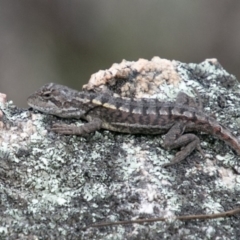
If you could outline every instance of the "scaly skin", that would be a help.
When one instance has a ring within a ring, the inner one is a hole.
[[[31,95],[28,99],[28,104],[33,108],[42,112],[58,116],[64,118],[82,118],[89,122],[79,127],[62,124],[57,124],[53,125],[52,130],[58,133],[63,134],[84,135],[93,132],[102,128],[108,130],[133,134],[166,134],[164,142],[164,147],[171,149],[183,147],[176,155],[170,163],[163,166],[168,166],[181,161],[191,154],[195,148],[203,155],[200,145],[200,141],[198,137],[191,132],[205,132],[214,136],[222,140],[240,155],[240,144],[237,138],[231,132],[231,131],[203,112],[203,110],[196,104],[194,100],[184,93],[180,92],[177,97],[176,102],[162,102],[156,99],[135,99],[116,97],[107,94],[93,93],[77,91],[61,85],[50,83],[45,85],[38,91]]]

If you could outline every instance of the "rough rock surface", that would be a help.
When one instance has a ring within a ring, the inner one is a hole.
[[[207,156],[204,160],[199,153],[195,152],[183,162],[165,169],[160,166],[170,160],[176,151],[167,151],[161,147],[163,136],[129,135],[102,130],[86,137],[62,136],[49,131],[51,124],[62,120],[56,117],[17,108],[12,102],[6,102],[6,97],[1,94],[0,118],[0,237],[8,239],[236,239],[240,238],[240,216],[210,220],[181,222],[174,220],[174,216],[194,214],[216,213],[229,210],[240,205],[240,158],[225,143],[206,134],[199,133],[201,144]],[[93,74],[88,84],[84,86],[85,90],[106,92],[126,97],[148,97],[173,100],[180,90],[196,98],[193,88],[200,93],[204,106],[204,110],[233,131],[237,135],[240,128],[240,86],[236,78],[224,70],[216,59],[209,59],[199,64],[188,64],[154,57],[151,61],[141,59],[135,62],[124,61],[119,64],[114,64],[110,69]],[[167,217],[168,221],[141,225],[135,224],[98,228],[87,227],[93,223],[99,222],[127,220],[152,217]],[[70,123],[77,122],[72,119],[63,121]]]

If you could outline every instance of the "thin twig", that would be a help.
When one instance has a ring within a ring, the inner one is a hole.
[[[177,216],[174,218],[181,221],[194,220],[199,219],[197,220],[203,219],[203,220],[220,218],[223,217],[227,217],[240,213],[240,208],[235,208],[235,209],[228,211],[214,214],[196,215]],[[122,225],[131,224],[135,223],[140,224],[152,222],[165,221],[166,221],[170,218],[159,217],[161,218],[140,219],[124,221],[108,222],[106,222],[93,224],[88,227],[100,227],[118,225]]]

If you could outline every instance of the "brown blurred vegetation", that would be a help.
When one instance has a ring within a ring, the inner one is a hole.
[[[90,0],[86,1],[74,0],[18,0],[0,0],[0,92],[7,93],[8,99],[12,99],[19,106],[26,106],[26,98],[35,90],[45,83],[50,82],[62,83],[74,88],[81,89],[82,84],[86,83],[92,74],[99,70],[109,68],[114,62],[119,62],[123,59],[135,61],[140,58],[150,59],[154,56],[186,62],[200,62],[207,58],[217,58],[226,70],[240,78],[239,60],[240,56],[240,2],[236,0],[231,1],[207,0],[196,1],[188,0],[176,1],[172,0],[166,1],[161,0],[143,1],[136,0],[128,1],[102,1]]]

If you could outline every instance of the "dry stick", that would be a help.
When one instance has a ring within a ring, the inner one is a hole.
[[[208,219],[212,219],[224,217],[227,217],[240,213],[240,208],[235,208],[235,209],[228,211],[215,214],[197,215],[196,215],[176,216],[176,219],[179,220],[184,221],[189,220],[200,219],[204,219],[204,220]],[[122,225],[136,223],[141,224],[145,223],[150,222],[167,221],[169,218],[160,217],[160,218],[141,219],[131,220],[125,221],[107,222],[93,224],[88,227],[100,227],[118,225]]]

